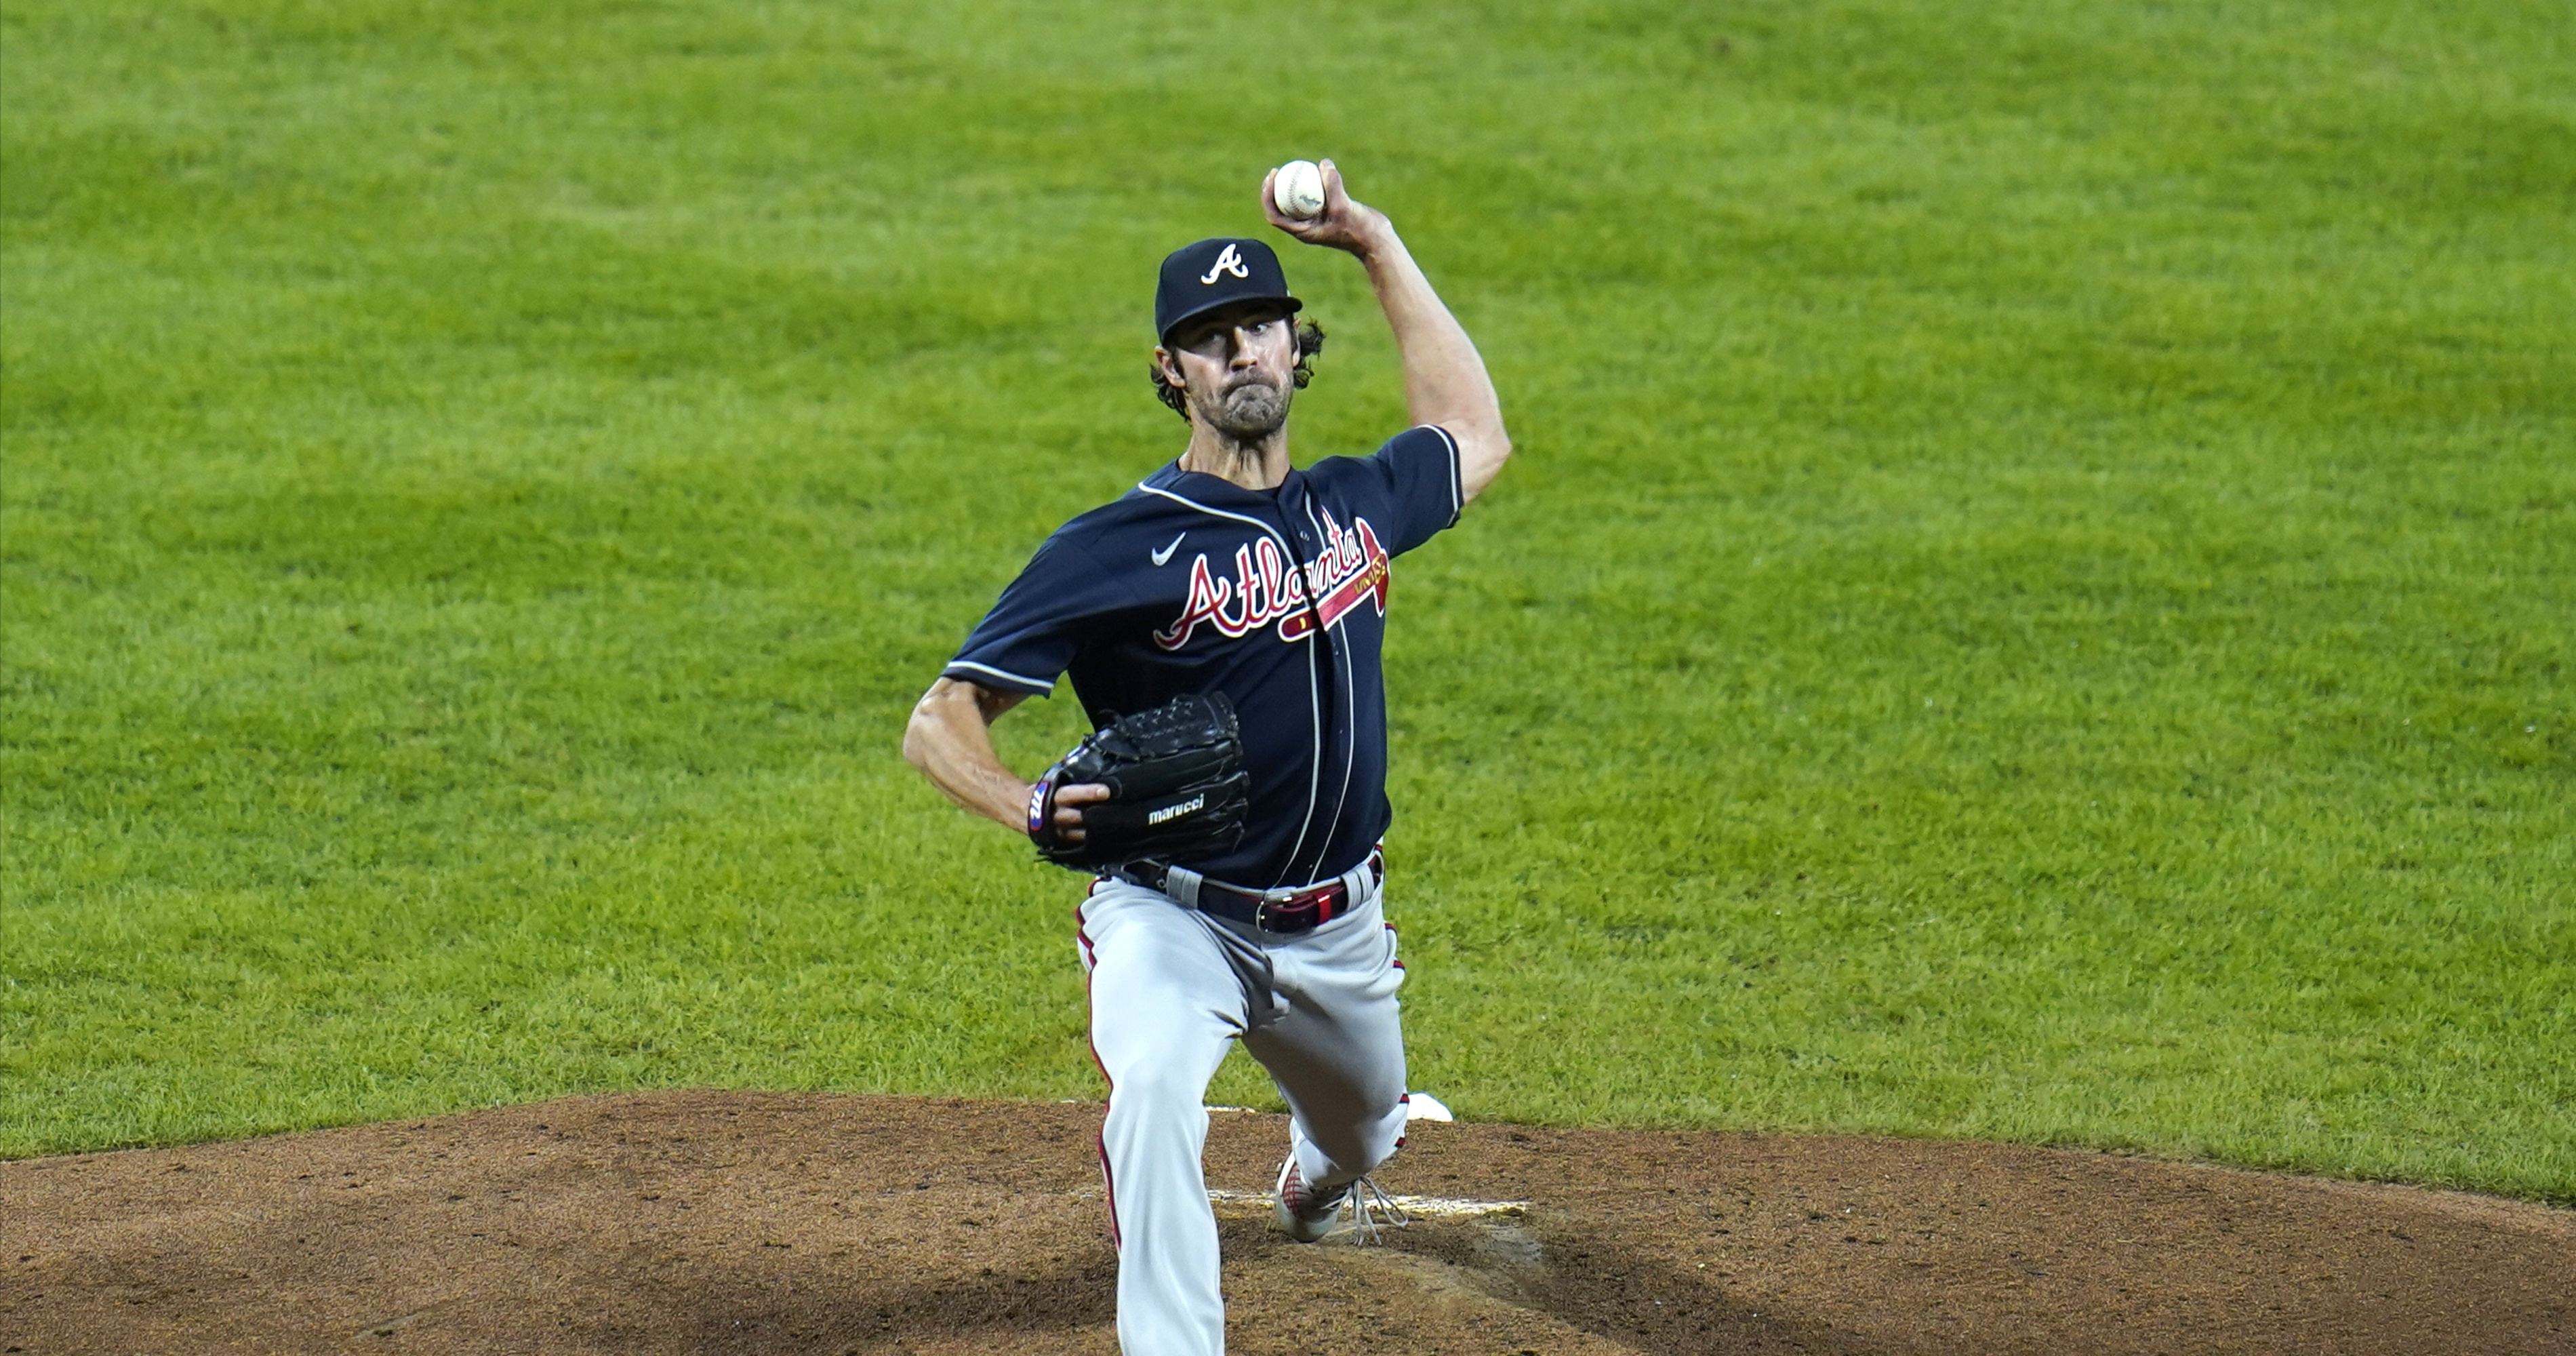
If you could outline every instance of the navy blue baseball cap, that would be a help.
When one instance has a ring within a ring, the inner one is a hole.
[[[1196,242],[1168,255],[1162,263],[1156,297],[1155,314],[1157,338],[1167,339],[1178,325],[1209,310],[1248,300],[1278,302],[1293,314],[1302,309],[1302,301],[1289,293],[1279,261],[1268,244],[1250,238],[1214,238]]]

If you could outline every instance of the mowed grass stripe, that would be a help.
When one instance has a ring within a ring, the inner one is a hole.
[[[2576,1196],[2571,656],[2576,572],[2569,38],[2545,7],[1599,6],[1261,13],[605,5],[539,17],[495,6],[14,7],[0,18],[0,650],[7,820],[0,867],[0,1153],[183,1141],[620,1086],[704,1084],[1087,1096],[1065,880],[949,810],[891,755],[903,710],[1042,533],[1171,455],[1181,430],[1141,387],[1152,262],[1175,242],[1252,225],[1248,187],[1268,163],[1330,152],[1403,227],[1494,363],[1524,456],[1463,527],[1403,563],[1390,669],[1415,1079],[1471,1117],[1976,1134]],[[1334,336],[1298,424],[1301,456],[1365,449],[1403,418],[1391,348],[1347,262],[1291,254],[1291,275]],[[1064,700],[1006,720],[1006,750],[1034,767],[1076,732]],[[1211,1096],[1261,1102],[1258,1071],[1237,1062]]]

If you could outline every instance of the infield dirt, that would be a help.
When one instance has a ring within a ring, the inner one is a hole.
[[[1093,1146],[1098,1106],[683,1091],[604,1095],[410,1122],[219,1144],[0,1163],[0,1345],[9,1352],[1112,1353],[1114,1266]],[[2402,1187],[2322,1181],[2088,1153],[1971,1143],[1423,1124],[1381,1180],[1396,1193],[1526,1205],[1480,1216],[1421,1218],[1377,1247],[1293,1244],[1266,1229],[1261,1203],[1286,1132],[1278,1116],[1213,1113],[1207,1164],[1220,1203],[1232,1350],[1245,1353],[2190,1352],[2564,1352],[2576,1346],[2576,1214],[2537,1205]]]

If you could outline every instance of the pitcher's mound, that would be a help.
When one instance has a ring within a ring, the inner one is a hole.
[[[834,1353],[1113,1352],[1114,1268],[1094,1151],[1097,1106],[690,1092],[596,1096],[438,1119],[236,1143],[0,1164],[0,1345],[10,1352]],[[1378,1247],[1293,1244],[1267,1230],[1265,1198],[1286,1134],[1280,1117],[1215,1113],[1207,1156],[1223,1237],[1231,1348],[1242,1353],[2193,1352],[2565,1352],[2576,1348],[2576,1214],[2488,1198],[1984,1144],[1423,1124],[1381,1179],[1390,1191],[1442,1201]]]

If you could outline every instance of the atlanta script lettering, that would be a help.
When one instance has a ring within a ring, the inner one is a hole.
[[[1328,513],[1323,516],[1326,545],[1315,561],[1300,569],[1268,535],[1236,549],[1232,577],[1215,575],[1204,552],[1193,560],[1184,611],[1170,626],[1152,633],[1156,644],[1167,651],[1182,649],[1202,622],[1228,638],[1238,638],[1275,624],[1281,641],[1301,641],[1319,625],[1329,628],[1365,599],[1383,616],[1391,571],[1389,558],[1366,519],[1357,517],[1347,533]]]

